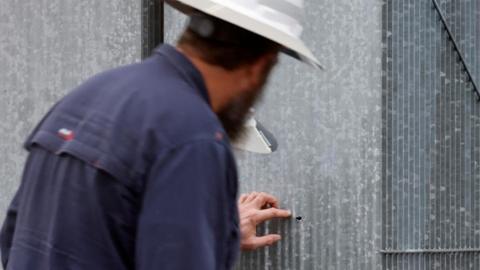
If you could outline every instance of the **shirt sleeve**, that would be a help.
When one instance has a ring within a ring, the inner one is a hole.
[[[163,157],[160,157],[152,168],[146,184],[142,209],[140,214],[137,235],[136,259],[137,269],[142,270],[162,269],[167,270],[189,269],[204,270],[228,269],[231,245],[232,224],[236,214],[236,178],[232,180],[228,173],[232,164],[229,150],[222,144],[215,142],[204,141],[193,143],[179,147]]]
[[[18,190],[7,211],[6,218],[3,224],[2,228],[0,232],[0,252],[2,265],[4,269],[7,269],[7,265],[12,244],[16,223],[18,213],[20,190]]]

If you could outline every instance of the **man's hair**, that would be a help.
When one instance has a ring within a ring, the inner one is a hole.
[[[269,53],[275,52],[280,49],[280,45],[272,41],[254,33],[220,19],[213,17],[201,12],[197,12],[191,16],[189,24],[187,28],[179,39],[178,45],[188,47],[195,50],[195,53],[204,61],[210,64],[220,66],[228,70],[233,70],[244,65],[253,63],[261,57]]]

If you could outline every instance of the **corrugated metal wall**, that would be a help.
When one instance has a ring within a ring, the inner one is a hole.
[[[378,252],[381,240],[381,114],[381,20],[382,2],[377,0],[306,0],[304,39],[328,69],[324,72],[318,71],[287,57],[282,57],[279,66],[273,74],[264,101],[258,108],[257,116],[278,138],[280,145],[278,152],[268,156],[238,152],[241,187],[244,192],[256,190],[271,192],[279,197],[283,206],[293,210],[295,215],[304,217],[300,222],[293,220],[272,223],[260,229],[261,233],[278,232],[285,238],[279,245],[256,252],[244,254],[238,268],[244,270],[270,269],[293,270],[335,269],[344,270],[369,270],[382,268]],[[166,14],[166,40],[172,43],[183,27],[184,17],[168,8]]]
[[[3,220],[6,207],[18,186],[24,163],[25,153],[21,146],[26,136],[51,105],[68,91],[86,78],[102,70],[123,64],[134,62],[140,60],[141,44],[141,1],[119,0],[100,1],[94,0],[0,0],[0,220]]]
[[[480,106],[460,64],[431,0],[387,0],[383,10],[385,51],[384,60],[384,87],[383,106],[384,110],[383,147],[384,151],[383,164],[384,177],[383,188],[383,249],[387,251],[383,256],[384,269],[443,269],[447,270],[462,269],[480,269]],[[474,76],[479,80],[480,22],[480,1],[476,0],[438,1]]]
[[[325,64],[327,71],[319,72],[288,58],[283,58],[271,81],[264,103],[260,105],[258,117],[277,136],[280,145],[278,152],[270,156],[263,156],[238,152],[242,190],[247,191],[257,190],[271,192],[279,197],[284,206],[293,210],[294,214],[303,217],[302,221],[275,222],[261,229],[261,233],[278,232],[285,238],[279,245],[257,252],[243,254],[238,269],[247,270],[269,269],[276,270],[363,270],[381,269],[379,253],[381,236],[381,54],[382,1],[373,0],[305,0],[305,27],[303,37],[306,42]]]

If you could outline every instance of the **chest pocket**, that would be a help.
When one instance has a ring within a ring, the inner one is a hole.
[[[129,133],[119,124],[98,113],[93,112],[89,112],[87,116],[79,117],[72,113],[61,112],[60,110],[54,110],[47,114],[47,115],[32,133],[25,143],[26,150],[30,150],[34,146],[40,146],[58,155],[67,154],[77,158],[93,166],[110,174],[127,187],[139,192],[142,188],[141,180],[145,174],[147,161],[143,158],[141,150],[142,148],[141,141],[134,135]]]

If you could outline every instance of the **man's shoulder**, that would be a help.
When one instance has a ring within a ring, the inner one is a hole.
[[[141,62],[113,69],[99,74],[91,78],[76,89],[61,102],[63,107],[70,111],[78,110],[80,114],[85,114],[85,110],[98,112],[111,120],[114,124],[119,125],[127,132],[141,136],[140,132],[148,130],[164,141],[175,145],[189,141],[209,137],[214,138],[216,132],[223,132],[220,122],[202,93],[186,80],[170,69],[168,64],[163,63],[162,59],[154,57]],[[82,103],[82,107],[77,106]]]
[[[168,71],[166,69],[162,70],[162,64],[154,59],[150,58],[149,59],[139,62],[113,68],[100,72],[89,78],[76,88],[75,90],[82,90],[86,93],[88,89],[95,89],[95,91],[112,89],[125,91],[123,90],[131,89],[148,88],[157,82],[169,77]]]
[[[76,156],[83,160],[97,164],[117,177],[131,175],[132,179],[145,172],[151,158],[176,147],[203,140],[216,141],[225,141],[221,144],[228,147],[228,140],[216,115],[211,109],[207,101],[186,82],[151,70],[159,65],[151,65],[148,61],[111,70],[91,78],[57,103],[44,118],[27,140],[25,146],[28,148],[34,144],[42,145],[53,152],[65,152]]]

